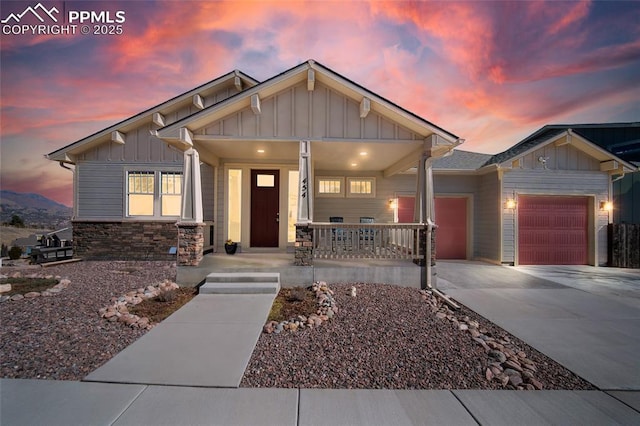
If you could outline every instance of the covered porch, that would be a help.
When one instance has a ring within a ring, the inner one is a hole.
[[[286,72],[159,130],[155,136],[185,153],[181,220],[179,224],[178,264],[219,269],[214,256],[223,251],[225,242],[231,240],[240,246],[236,259],[263,249],[286,256],[287,267],[299,268],[292,274],[318,280],[319,269],[339,269],[334,262],[376,262],[390,269],[399,261],[405,269],[431,267],[434,223],[431,163],[450,152],[463,141],[458,137],[409,112],[313,61],[308,61]],[[400,217],[393,201],[408,195],[415,197],[415,211]],[[201,257],[206,249],[213,249],[214,257]],[[411,280],[420,284],[419,273]],[[362,273],[373,265],[361,266]]]

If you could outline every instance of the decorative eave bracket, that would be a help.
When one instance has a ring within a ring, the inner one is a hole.
[[[204,110],[204,101],[202,97],[198,94],[197,94],[193,96],[193,103],[195,107],[202,110],[203,108]]]
[[[259,97],[258,94],[253,94],[251,97],[251,109],[255,115],[260,115],[261,113],[261,102]]]
[[[310,91],[314,91],[315,87],[315,70],[311,69],[309,69],[307,73],[307,90]]]
[[[365,97],[361,100],[360,107],[360,118],[366,118],[371,108],[371,102],[369,98]]]
[[[118,144],[124,145],[126,136],[125,134],[119,131],[116,130],[111,133],[111,141]]]
[[[152,119],[153,123],[161,127],[163,127],[166,125],[166,121],[164,116],[160,113],[157,112],[153,114]]]

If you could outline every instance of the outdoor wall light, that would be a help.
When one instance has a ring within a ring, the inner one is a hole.
[[[505,203],[505,208],[510,209],[515,209],[517,205],[517,204],[516,200],[512,198],[508,198]]]
[[[600,210],[609,212],[613,210],[613,206],[612,202],[608,201],[601,201],[600,204]]]
[[[390,199],[388,203],[390,209],[396,209],[398,204],[398,202],[396,198],[392,198],[394,199]]]

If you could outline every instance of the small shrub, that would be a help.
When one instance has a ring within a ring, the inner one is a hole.
[[[177,293],[175,289],[171,289],[171,290],[164,291],[159,294],[156,298],[157,301],[160,302],[166,303],[171,302],[175,300],[177,296]]]
[[[21,258],[23,251],[21,247],[14,246],[13,248],[12,246],[8,253],[11,260],[16,260]]]

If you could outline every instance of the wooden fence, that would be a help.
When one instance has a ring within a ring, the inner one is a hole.
[[[640,268],[640,224],[608,224],[608,265],[612,267],[635,268]]]

